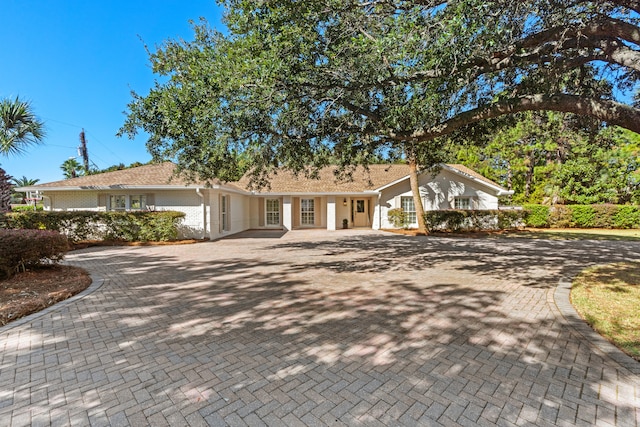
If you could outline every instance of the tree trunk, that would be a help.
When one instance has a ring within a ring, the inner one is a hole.
[[[12,186],[10,180],[11,182],[11,177],[0,167],[0,213],[9,212],[11,209],[10,201],[11,203],[11,190]]]
[[[419,186],[417,165],[417,161],[414,153],[408,153],[407,158],[409,166],[409,171],[410,185],[413,196],[418,225],[418,231],[421,233],[428,234],[428,230],[426,224],[424,216],[424,209],[420,193]]]

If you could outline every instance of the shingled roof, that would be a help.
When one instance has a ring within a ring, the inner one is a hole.
[[[354,169],[351,179],[338,179],[336,173],[338,167],[327,167],[320,170],[318,174],[318,179],[308,178],[301,174],[297,176],[290,171],[280,170],[270,175],[268,180],[271,186],[258,191],[270,193],[354,193],[374,190],[389,183],[409,175],[407,166],[398,164],[384,165],[369,165],[368,170],[361,166]],[[248,190],[250,189],[250,178],[246,175],[236,183],[238,187]]]
[[[336,173],[338,167],[325,167],[318,172],[318,179],[308,178],[301,174],[297,176],[290,171],[282,170],[272,173],[269,177],[270,187],[259,190],[257,193],[358,193],[375,190],[408,177],[408,167],[404,164],[373,164],[366,168],[359,166],[354,169],[350,179],[339,179]],[[205,182],[191,182],[181,175],[175,175],[176,165],[171,162],[157,163],[126,169],[41,184],[24,188],[30,190],[65,190],[84,189],[154,187],[169,187],[178,188],[207,186]],[[444,166],[458,173],[502,190],[500,185],[486,178],[474,171],[460,164],[450,164]],[[224,184],[217,180],[209,184],[221,185],[242,191],[251,191],[250,178],[246,175],[238,181]]]
[[[157,164],[150,164],[132,168],[79,177],[36,185],[28,187],[35,190],[58,189],[63,189],[67,188],[72,189],[89,189],[107,187],[142,187],[165,186],[177,187],[196,186],[205,186],[204,182],[191,182],[179,175],[174,175],[176,165],[171,162],[165,162]],[[211,183],[214,184],[220,184],[219,180]]]

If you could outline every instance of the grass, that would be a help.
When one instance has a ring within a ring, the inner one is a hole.
[[[640,229],[577,229],[573,228],[561,229],[556,229],[552,228],[548,229],[527,228],[526,230],[515,232],[514,235],[518,236],[556,240],[606,240],[629,241],[640,241]]]
[[[527,228],[519,230],[485,231],[438,232],[432,232],[431,235],[438,236],[480,238],[492,237],[501,238],[511,238],[515,237],[536,239],[559,240],[603,240],[626,241],[640,241],[640,229],[578,229],[574,228],[560,229],[549,229]],[[383,231],[394,233],[414,236],[418,234],[417,230],[411,229],[407,230],[401,229],[384,229]]]
[[[579,314],[591,327],[623,351],[640,362],[640,263],[634,262],[625,262],[589,268],[575,278],[571,291],[571,301]]]

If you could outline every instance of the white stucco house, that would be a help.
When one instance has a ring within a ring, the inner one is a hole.
[[[214,239],[250,229],[276,229],[321,228],[329,230],[342,229],[345,219],[348,228],[393,228],[387,217],[388,209],[403,208],[416,225],[415,210],[409,182],[407,165],[370,165],[368,172],[363,168],[356,169],[350,181],[337,181],[331,167],[320,170],[319,179],[310,179],[281,170],[270,177],[270,188],[252,192],[246,177],[236,182],[193,183],[174,175],[175,164],[167,162],[19,188],[18,191],[37,191],[43,199],[45,210],[61,211],[68,210],[174,210],[186,213],[182,231],[183,236]],[[425,210],[460,209],[498,209],[498,196],[513,194],[496,183],[461,165],[445,164],[435,177],[429,172],[421,174],[419,181]]]

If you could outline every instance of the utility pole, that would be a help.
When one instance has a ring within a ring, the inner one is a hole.
[[[83,160],[83,164],[85,172],[85,176],[89,174],[89,160],[87,147],[86,142],[84,129],[83,128],[80,134],[80,146],[78,147],[79,155],[81,156]]]

